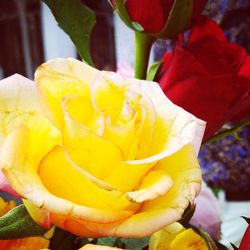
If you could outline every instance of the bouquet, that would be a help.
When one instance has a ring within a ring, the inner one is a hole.
[[[221,221],[218,215],[216,198],[202,181],[202,174],[198,159],[201,144],[206,144],[231,134],[237,135],[241,128],[250,124],[250,57],[243,47],[229,41],[221,28],[215,21],[201,14],[207,1],[203,0],[172,1],[168,0],[112,0],[109,4],[125,24],[135,32],[135,63],[128,76],[121,72],[102,71],[96,68],[89,49],[91,36],[95,23],[95,12],[80,0],[42,0],[48,5],[60,26],[70,37],[78,50],[81,60],[70,58],[55,58],[39,66],[34,73],[34,81],[17,74],[7,77],[0,82],[1,117],[0,122],[0,189],[16,198],[19,202],[0,200],[0,249],[63,249],[72,250],[102,249],[161,250],[202,249],[206,250],[227,249],[219,242]],[[159,62],[149,65],[149,57],[153,45],[158,39],[174,41],[174,49],[166,52]],[[240,250],[250,249],[250,232],[248,227],[239,247]],[[204,209],[201,205],[202,201],[208,206]]]

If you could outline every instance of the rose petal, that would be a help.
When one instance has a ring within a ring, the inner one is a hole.
[[[23,199],[22,201],[33,220],[38,224],[43,227],[48,229],[49,227],[50,229],[51,223],[50,216],[50,212],[43,208],[39,208],[32,203],[31,201]]]
[[[66,200],[57,197],[51,194],[44,186],[37,173],[36,168],[30,160],[29,155],[29,142],[30,134],[28,128],[23,126],[12,132],[5,140],[2,148],[1,157],[1,167],[4,173],[10,182],[12,187],[22,196],[34,203],[35,206],[46,209],[52,213],[67,215],[72,215],[76,218],[78,217],[93,221],[109,222],[123,219],[131,215],[131,212],[125,211],[113,211],[101,209],[97,209],[84,206],[80,206]],[[18,146],[22,144],[22,147]]]
[[[129,199],[135,202],[140,203],[150,200],[156,199],[157,197],[165,195],[173,185],[173,181],[167,173],[163,171],[155,171],[153,170],[148,173],[144,178],[142,184],[139,189],[139,190],[131,192],[128,192],[127,195]]]
[[[142,237],[147,236],[167,225],[179,220],[188,204],[193,202],[194,198],[199,193],[201,178],[201,171],[192,145],[188,145],[183,148],[174,155],[165,158],[156,165],[156,170],[162,170],[168,172],[174,184],[167,194],[152,201],[144,202],[140,209],[132,216],[122,221],[108,224],[94,223],[83,220],[77,220],[82,226],[91,232],[95,232],[103,236],[138,237]]]
[[[43,160],[40,165],[38,173],[43,183],[50,192],[56,196],[72,202],[76,204],[95,208],[115,210],[132,210],[136,209],[136,206],[133,208],[131,204],[121,192],[117,191],[108,191],[101,188],[96,185],[84,175],[78,171],[67,161],[65,153],[62,147],[55,147]]]
[[[49,61],[38,68],[35,74],[35,80],[40,96],[40,101],[44,109],[45,113],[53,124],[62,129],[64,123],[63,116],[64,118],[63,112],[61,108],[61,102],[64,96],[75,94],[85,97],[90,95],[89,90],[89,84],[91,83],[96,72],[96,70],[88,65],[72,58],[67,59],[58,59]]]

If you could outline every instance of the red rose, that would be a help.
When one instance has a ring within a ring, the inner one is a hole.
[[[173,0],[126,0],[124,2],[128,13],[131,20],[138,23],[143,27],[143,31],[147,33],[154,33],[152,34],[158,33],[162,31],[168,19],[168,17],[175,1]],[[192,13],[191,22],[197,17],[199,16],[207,0],[193,0],[193,9]],[[115,5],[115,0],[111,0],[112,4]]]
[[[176,104],[182,107],[196,116],[208,122],[204,139],[206,139],[219,130],[224,123],[241,118],[250,113],[250,56],[248,56],[244,48],[230,42],[224,37],[224,33],[214,21],[202,17],[199,23],[192,30],[186,46],[177,45],[173,52],[164,54],[162,72],[159,82],[166,95]]]

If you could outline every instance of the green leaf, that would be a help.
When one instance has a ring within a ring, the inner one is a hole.
[[[204,144],[211,143],[216,141],[222,138],[227,136],[232,135],[238,134],[238,132],[246,126],[250,125],[250,115],[249,115],[246,117],[238,123],[235,127],[229,128],[218,133],[213,136],[208,138],[207,140],[202,143]]]
[[[117,238],[115,237],[106,237],[102,238],[99,238],[97,242],[98,242],[98,245],[109,246],[115,246],[115,243]]]
[[[146,80],[153,81],[154,81],[157,74],[159,68],[162,64],[162,61],[158,61],[156,62],[150,66],[150,67],[147,74]]]
[[[4,216],[0,217],[0,240],[4,240],[20,238],[35,236],[41,236],[45,234],[48,230],[41,227],[31,218],[27,210],[23,204],[16,207],[11,210],[6,214]]]
[[[157,35],[157,37],[162,38],[171,38],[171,39],[175,38],[178,33],[182,32],[190,26],[190,21],[192,16],[193,4],[193,0],[175,0],[167,21],[165,26],[162,32]]]
[[[95,13],[86,6],[79,0],[41,0],[46,3],[51,10],[56,20],[61,28],[69,35],[76,47],[82,59],[89,64],[93,66],[93,62],[89,50],[91,32],[95,24]]]

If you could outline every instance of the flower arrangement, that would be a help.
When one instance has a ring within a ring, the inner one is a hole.
[[[8,204],[0,198],[0,249],[60,249],[64,250],[87,249],[175,250],[196,249],[208,250],[225,249],[219,242],[221,220],[215,197],[202,181],[202,172],[197,158],[201,145],[230,134],[237,134],[240,128],[250,124],[250,58],[244,48],[228,41],[219,25],[201,13],[207,1],[203,0],[183,1],[161,0],[116,0],[108,2],[120,18],[135,34],[135,60],[134,77],[127,77],[115,72],[101,71],[95,68],[89,51],[90,37],[95,21],[95,12],[79,0],[44,0],[51,10],[59,24],[74,42],[82,61],[71,58],[57,58],[41,64],[34,73],[34,81],[17,74],[11,76],[0,81],[0,104],[1,108],[0,131],[0,189],[18,198],[23,203],[17,206],[12,201]],[[154,42],[158,39],[172,39],[176,44],[173,51],[166,53],[160,62],[149,67],[149,56]],[[250,249],[249,227],[240,245],[240,250]],[[206,208],[201,206],[202,202],[206,204]],[[227,122],[231,127],[224,127]]]

